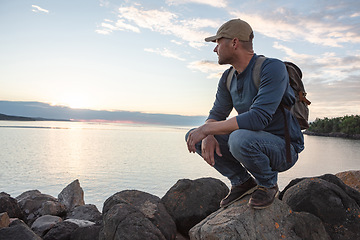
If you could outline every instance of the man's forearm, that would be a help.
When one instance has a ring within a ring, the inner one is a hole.
[[[202,127],[203,132],[207,135],[217,135],[228,134],[239,128],[238,125],[236,118],[237,117],[235,117],[222,121],[218,121],[211,119],[207,120],[205,124]]]

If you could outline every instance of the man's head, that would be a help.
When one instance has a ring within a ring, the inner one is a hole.
[[[248,42],[252,40],[253,36],[253,32],[251,26],[246,22],[240,19],[233,19],[223,24],[218,30],[215,36],[210,36],[212,37],[205,38],[205,41],[210,42],[216,42],[217,39],[224,38],[232,39],[236,38],[241,41],[244,42]]]

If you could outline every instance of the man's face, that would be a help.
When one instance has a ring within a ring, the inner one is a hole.
[[[217,44],[213,51],[217,53],[218,57],[218,62],[220,65],[225,64],[231,64],[232,53],[231,40],[232,39],[225,38],[221,38],[217,40],[216,41]]]

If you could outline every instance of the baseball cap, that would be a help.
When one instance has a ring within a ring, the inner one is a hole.
[[[251,26],[246,22],[240,19],[232,19],[222,25],[218,30],[215,36],[213,36],[205,38],[206,43],[207,42],[213,42],[221,38],[231,38],[229,39],[237,38],[241,41],[249,41],[251,33],[253,32]]]

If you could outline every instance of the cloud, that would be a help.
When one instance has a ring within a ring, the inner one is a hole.
[[[228,3],[226,0],[208,1],[210,0],[166,0],[166,3],[169,5],[174,5],[187,4],[192,3],[208,5],[214,7],[220,8],[224,8],[227,7]]]
[[[265,13],[247,13],[239,11],[233,11],[229,13],[233,16],[239,17],[250,23],[256,33],[257,32],[269,37],[285,41],[304,40],[313,44],[334,47],[343,47],[343,44],[348,43],[360,43],[360,35],[359,26],[355,23],[344,21],[339,21],[338,18],[330,18],[324,19],[324,16],[312,15],[304,15],[294,11],[282,8],[280,8],[275,11]]]
[[[35,12],[40,12],[49,13],[49,11],[40,7],[36,5],[32,5],[32,9],[33,7],[32,11]]]
[[[209,74],[207,78],[212,78],[219,79],[222,75],[225,70],[231,66],[227,65],[220,65],[216,62],[203,60],[204,61],[194,61],[188,64],[188,68],[191,69],[199,71],[204,73],[208,73]]]
[[[155,49],[147,48],[145,49],[143,49],[147,52],[155,53],[162,56],[169,58],[173,58],[181,61],[185,61],[185,59],[180,57],[176,54],[170,51],[169,49],[165,48],[163,50],[157,49],[159,48]]]
[[[122,31],[127,30],[136,32],[140,32],[140,29],[146,29],[165,35],[171,35],[176,37],[183,41],[188,43],[188,45],[194,48],[198,48],[204,46],[204,38],[212,34],[201,29],[209,27],[215,28],[219,26],[219,23],[213,20],[196,18],[194,19],[182,19],[176,14],[164,9],[158,9],[144,10],[141,6],[135,5],[128,7],[122,7],[118,9],[118,20],[115,24],[107,22],[101,24],[101,28],[96,31],[97,33],[106,34],[110,33],[116,30]]]

